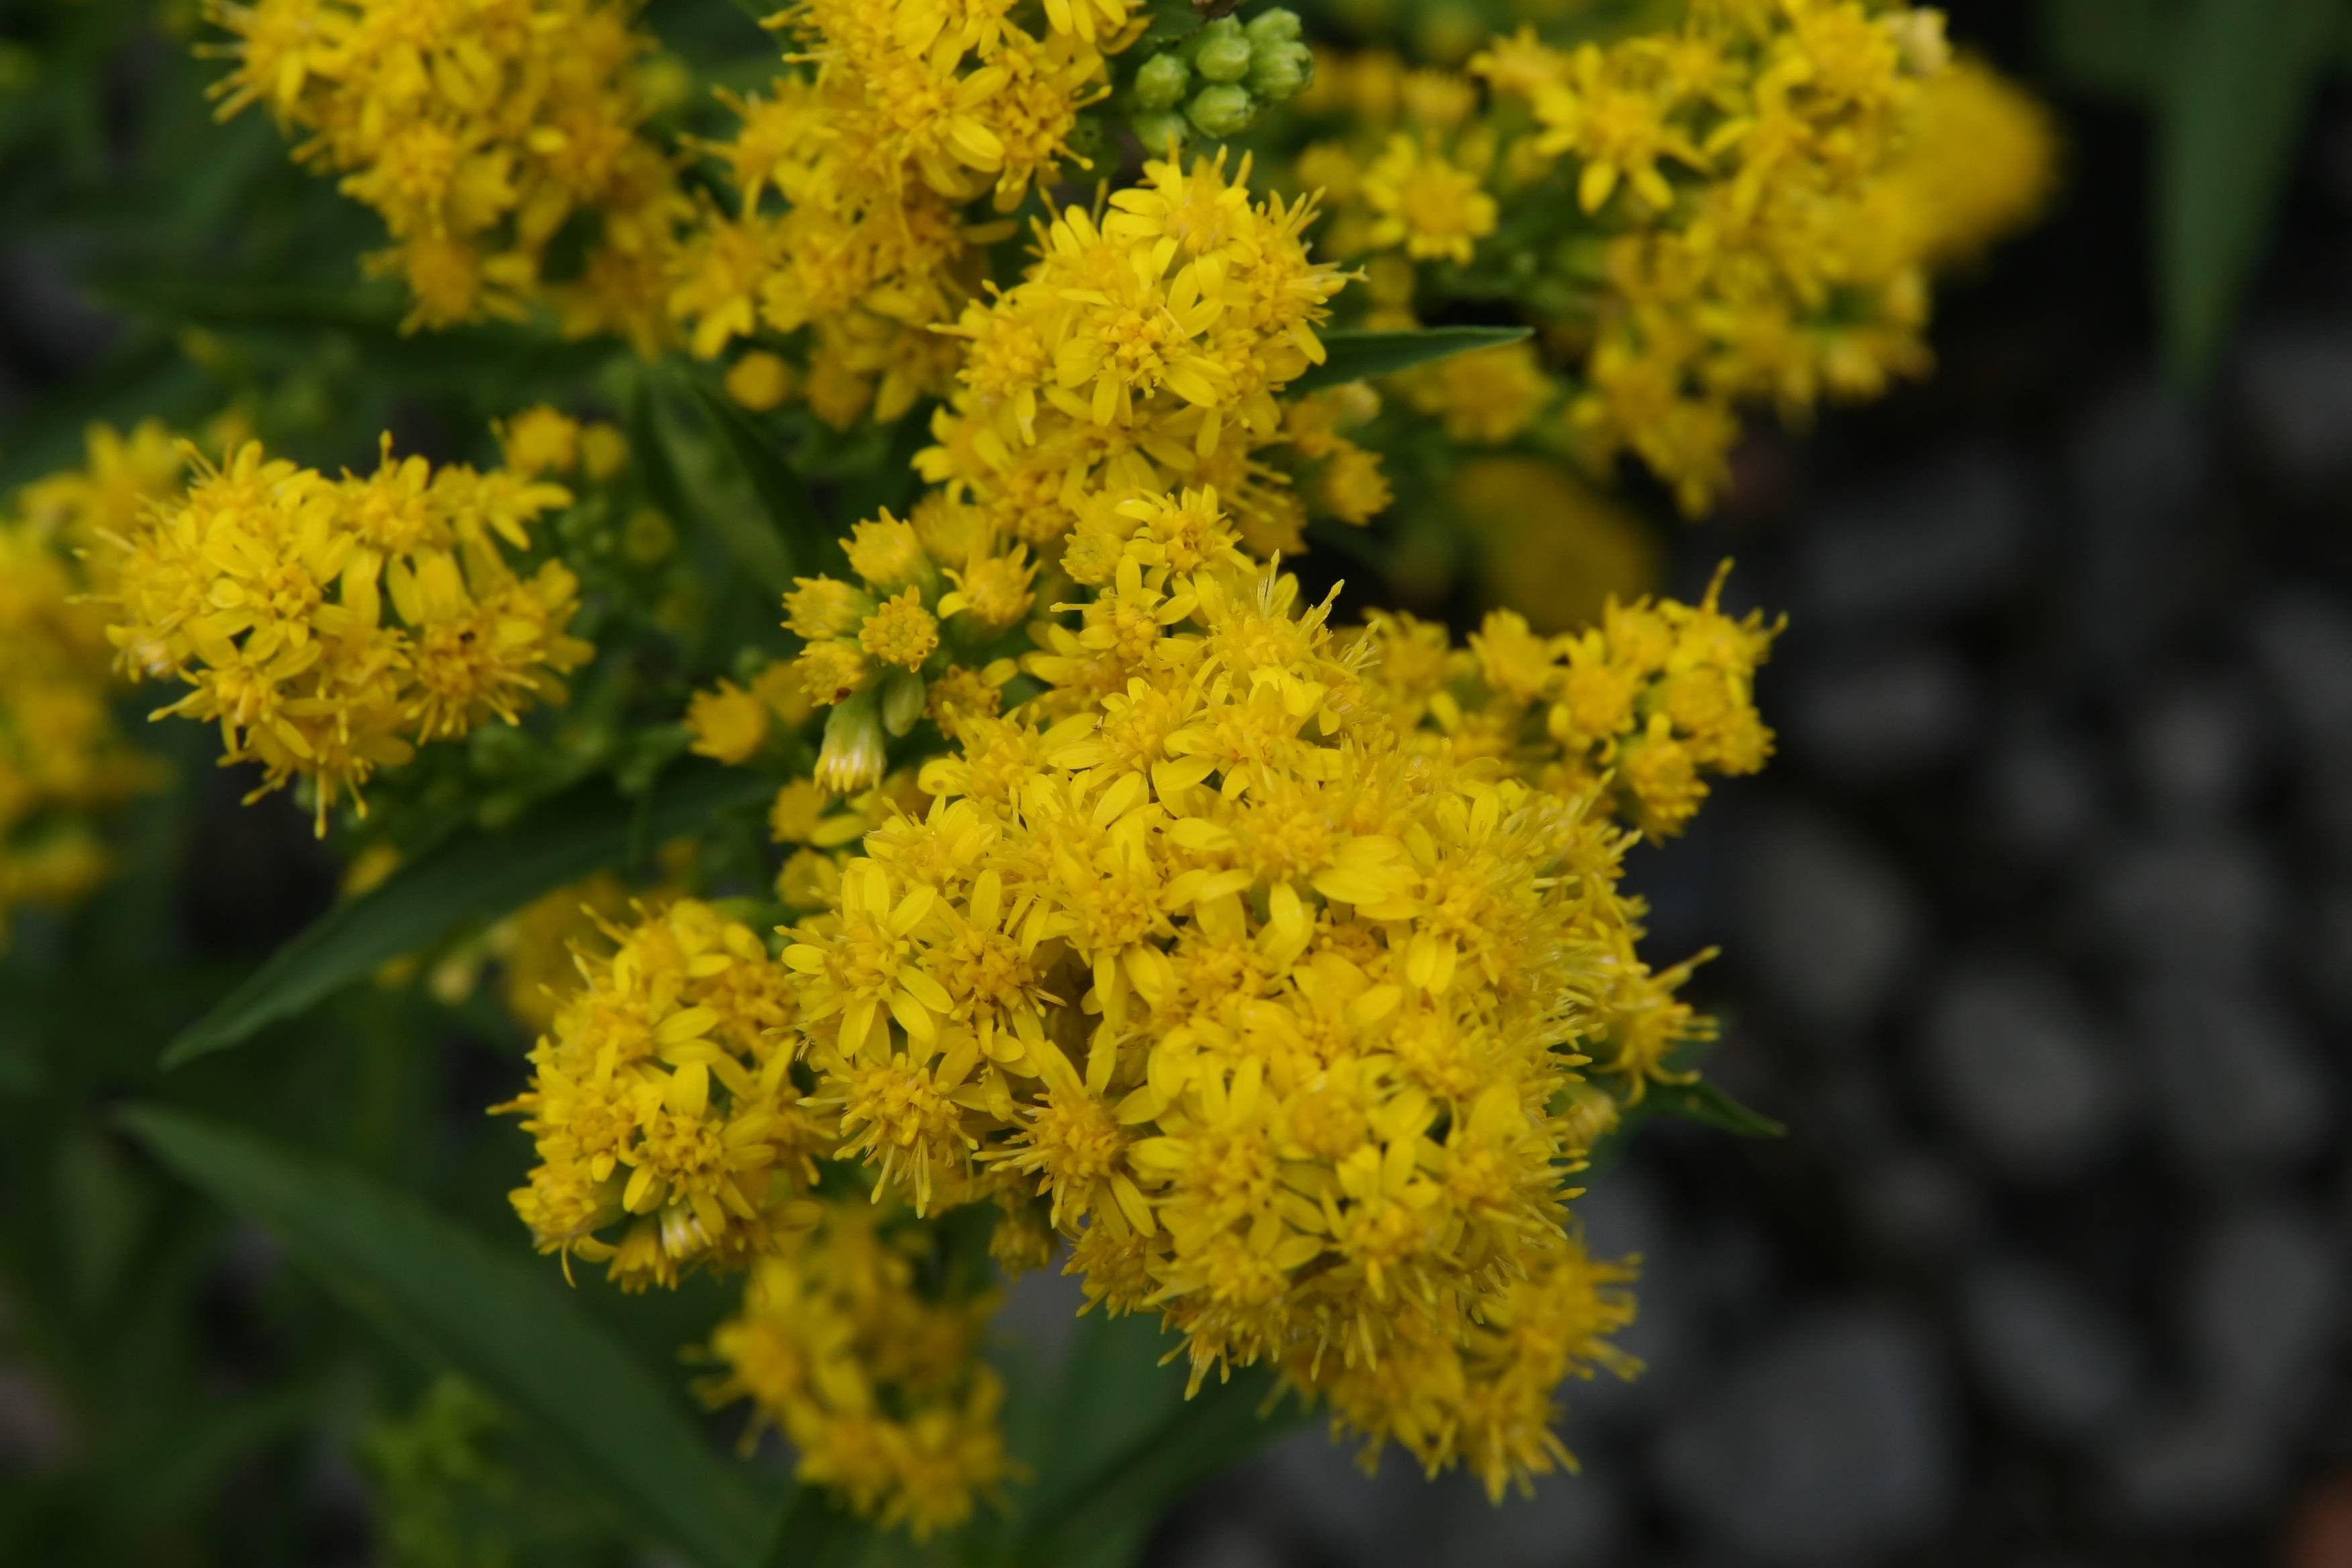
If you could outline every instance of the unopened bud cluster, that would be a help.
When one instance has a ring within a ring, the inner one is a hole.
[[[1247,129],[1265,107],[1291,98],[1312,81],[1313,54],[1301,38],[1301,21],[1294,11],[1277,8],[1264,12],[1244,25],[1232,16],[1216,18],[1175,47],[1143,61],[1133,82],[1133,129],[1148,149],[1157,152],[1200,136],[1223,140]]]

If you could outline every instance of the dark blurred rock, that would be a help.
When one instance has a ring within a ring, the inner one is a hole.
[[[1392,1451],[1376,1476],[1367,1477],[1356,1463],[1353,1448],[1334,1444],[1319,1422],[1280,1440],[1251,1465],[1240,1483],[1244,1494],[1263,1498],[1266,1515],[1276,1518],[1314,1549],[1313,1561],[1361,1564],[1365,1568],[1415,1568],[1425,1560],[1429,1488],[1419,1468]]]
[[[2290,1426],[2324,1393],[2320,1379],[2342,1335],[2344,1266],[2333,1238],[2318,1220],[2292,1207],[2265,1204],[2235,1211],[2215,1223],[2195,1247],[2185,1281],[2184,1328],[2203,1397],[2250,1410],[2263,1418]]]
[[[1606,1259],[1637,1255],[1642,1274],[1636,1288],[1640,1311],[1633,1326],[1613,1337],[1618,1346],[1644,1363],[1643,1374],[1629,1381],[1604,1374],[1565,1390],[1562,1400],[1578,1419],[1608,1426],[1644,1422],[1682,1397],[1704,1363],[1697,1281],[1691,1277],[1685,1239],[1675,1231],[1659,1184],[1636,1163],[1601,1173],[1574,1207],[1590,1255]]]
[[[1782,807],[1754,819],[1738,879],[1738,955],[1759,994],[1776,1004],[1795,1026],[1810,1035],[1846,1037],[1868,1025],[1881,1011],[1908,964],[1924,921],[1915,898],[1894,865],[1832,818]]]
[[[2106,1152],[2127,1112],[2125,1084],[2094,1020],[2058,973],[2025,963],[1987,960],[1963,965],[1941,984],[1929,1005],[1920,1040],[1923,1072],[1946,1115],[1994,1169],[2007,1176],[2044,1179],[2077,1171]]]
[[[2298,923],[2298,943],[2305,979],[2319,1003],[2338,1024],[2352,1022],[2352,883],[2338,882],[2321,891],[2308,918]]]
[[[1970,609],[2001,588],[2016,574],[2030,531],[2034,498],[2022,464],[2007,453],[1977,451],[1949,456],[1898,481],[1858,495],[1823,515],[1809,528],[1797,546],[1795,612],[1800,624],[1822,626],[1898,625],[1907,628]]]
[[[2256,695],[2246,684],[2225,676],[2210,676],[2162,689],[2142,705],[2129,729],[2127,746],[2139,797],[2155,818],[2176,825],[2206,826],[2231,817],[2244,808],[2262,774],[2268,748]]]
[[[1852,1190],[1860,1218],[1874,1246],[1885,1253],[1928,1263],[1948,1264],[1969,1251],[1981,1239],[1987,1226],[1981,1196],[1962,1173],[1949,1162],[1916,1149],[1898,1148],[1874,1158],[1850,1161]]]
[[[1429,1487],[1432,1515],[1418,1563],[1457,1563],[1489,1568],[1601,1568],[1617,1560],[1627,1529],[1625,1511],[1603,1456],[1583,1455],[1588,1462],[1580,1474],[1557,1474],[1537,1479],[1533,1497],[1509,1496],[1499,1507],[1489,1500],[1476,1479],[1457,1472]]]
[[[2306,1037],[2265,992],[2252,987],[2180,979],[2160,979],[2144,985],[2134,997],[2132,1037],[2148,1054],[2159,1115],[2172,1146],[2190,1164],[2208,1171],[2266,1167],[2292,1162],[2314,1152],[2329,1131],[2331,1088]]]
[[[2245,331],[2232,368],[2239,411],[2252,447],[2277,479],[2292,488],[2310,492],[2352,473],[2352,321],[2300,320],[2261,323]]]
[[[2206,584],[2188,568],[2193,543],[2193,526],[2210,479],[2210,443],[2206,431],[2176,395],[2151,382],[2123,384],[2092,406],[2074,433],[2069,453],[2077,550],[2071,627],[2094,666],[2118,672],[2139,660],[2182,608],[2198,601]]]
[[[1848,783],[1872,784],[1935,765],[1958,753],[1969,742],[1976,722],[1976,700],[1965,664],[1950,648],[1927,646],[1864,657],[1852,652],[1817,656],[1801,669],[1787,692],[1785,724],[1798,755],[1822,773]]]
[[[2130,1399],[2138,1373],[2139,1354],[2127,1322],[2049,1268],[2007,1258],[1987,1261],[1970,1271],[1961,1286],[1961,1323],[1972,1363],[1989,1393],[2010,1415],[2039,1436],[2066,1439],[2085,1438],[2108,1425]]]
[[[1987,821],[1994,846],[2035,866],[2069,859],[2097,846],[2100,831],[2107,826],[2106,791],[2096,752],[2075,731],[2045,720],[2022,724],[1997,744],[1986,766],[1981,786]]]
[[[2269,1426],[2240,1408],[2220,1405],[2192,1405],[2137,1414],[2121,1427],[2105,1465],[2110,1506],[2122,1523],[2157,1535],[2247,1522],[2258,1515],[2277,1489],[2286,1453]]]
[[[2200,834],[2136,841],[2120,847],[2094,872],[2090,888],[2093,913],[2111,953],[2149,972],[2232,977],[2252,973],[2269,953],[2276,932],[2283,894],[2275,867],[2261,843],[2242,834]]]
[[[1717,1547],[1765,1563],[1816,1565],[1876,1557],[1916,1543],[1931,1534],[1951,1506],[1957,1487],[1951,1414],[1937,1348],[1907,1322],[1874,1307],[1856,1305],[1819,1310],[1786,1327],[1664,1435],[1654,1455],[1657,1483],[1674,1512]]]
[[[1226,1518],[1208,1521],[1196,1530],[1188,1531],[1153,1558],[1155,1568],[1286,1568],[1292,1561],[1260,1527],[1240,1519]]]
[[[2307,760],[2318,753],[2335,753],[2352,740],[2352,605],[2316,587],[2300,586],[2279,590],[2257,605],[2248,620],[2249,638],[2263,675]]]

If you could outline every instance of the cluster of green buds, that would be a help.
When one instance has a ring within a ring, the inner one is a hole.
[[[1291,10],[1277,7],[1260,14],[1245,25],[1229,16],[1214,19],[1172,48],[1143,60],[1133,82],[1131,125],[1148,150],[1160,151],[1199,136],[1223,140],[1246,129],[1265,107],[1291,98],[1312,81],[1314,56],[1302,39],[1301,19]]]

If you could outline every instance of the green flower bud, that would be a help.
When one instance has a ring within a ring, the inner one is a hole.
[[[1248,74],[1253,48],[1238,23],[1227,16],[1210,23],[1201,35],[1194,49],[1193,64],[1202,77],[1211,82],[1223,84],[1238,83]]]
[[[1192,139],[1192,127],[1182,114],[1171,110],[1136,115],[1132,121],[1133,129],[1148,154],[1156,156],[1167,153],[1171,144],[1180,147]]]
[[[1134,84],[1135,102],[1142,109],[1153,110],[1171,110],[1181,103],[1190,86],[1190,68],[1181,56],[1168,52],[1145,60],[1138,71]]]
[[[1313,58],[1311,50],[1303,44],[1290,43],[1257,47],[1254,51],[1247,84],[1253,93],[1265,101],[1280,101],[1296,95],[1313,80]]]
[[[1246,128],[1255,117],[1256,104],[1246,90],[1237,85],[1217,85],[1203,89],[1192,101],[1187,111],[1193,125],[1205,135],[1216,138],[1233,136]]]
[[[1274,45],[1297,42],[1302,37],[1302,23],[1297,13],[1288,9],[1277,7],[1260,14],[1246,25],[1245,32],[1253,45],[1261,48]]]

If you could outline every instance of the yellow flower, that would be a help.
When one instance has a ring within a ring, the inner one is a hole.
[[[580,462],[582,429],[580,423],[551,406],[540,405],[494,426],[509,470],[525,477],[572,471]]]
[[[1407,133],[1392,134],[1383,153],[1363,174],[1361,196],[1376,216],[1369,236],[1371,245],[1385,247],[1402,246],[1414,260],[1444,259],[1462,266],[1470,262],[1476,241],[1495,232],[1497,212],[1496,201],[1483,190],[1474,172],[1459,167]]]
[[[341,176],[340,189],[378,211],[394,244],[369,265],[403,277],[415,300],[407,325],[444,326],[489,316],[520,317],[532,300],[546,299],[576,331],[622,330],[648,355],[659,349],[663,272],[682,207],[664,152],[638,132],[648,112],[636,64],[651,41],[629,26],[630,7],[609,0],[505,0],[457,12],[419,11],[406,0],[263,0],[219,5],[214,15],[233,38],[221,52],[234,63],[214,90],[225,117],[263,102],[285,130],[303,132],[297,159]],[[546,249],[575,214],[588,216],[588,250],[580,284],[551,288],[540,280]]]
[[[772,728],[772,710],[757,697],[723,679],[713,690],[696,692],[688,707],[687,723],[694,738],[691,751],[727,764],[739,764],[749,760],[765,744]]]
[[[729,370],[724,383],[729,395],[740,405],[759,413],[771,410],[789,400],[794,391],[796,377],[791,366],[775,354],[763,351],[753,351],[741,356]]]
[[[530,1087],[502,1110],[521,1111],[541,1161],[512,1201],[542,1250],[605,1262],[625,1288],[671,1284],[690,1267],[738,1267],[812,1215],[803,1196],[815,1174],[812,1158],[830,1148],[820,1125],[802,1101],[776,1034],[794,1015],[789,979],[751,929],[697,901],[679,900],[628,927],[605,927],[616,948],[609,956],[580,958],[583,984],[558,1006],[549,1031],[532,1049]]]
[[[162,710],[218,722],[227,760],[260,762],[266,792],[300,776],[313,784],[318,829],[343,793],[354,796],[375,768],[407,761],[416,743],[455,738],[493,717],[515,723],[525,708],[563,696],[560,677],[593,651],[565,630],[576,607],[577,580],[559,561],[546,561],[530,578],[517,577],[502,550],[527,545],[529,524],[572,498],[562,488],[506,472],[392,460],[388,438],[376,473],[334,480],[244,446],[220,468],[203,463],[183,502],[156,510],[121,542],[110,636],[126,675],[183,681],[191,690]]]
[[[1530,344],[1520,342],[1459,354],[1405,374],[1399,378],[1408,401],[1422,412],[1441,416],[1447,438],[1465,445],[1496,446],[1511,441],[1532,426],[1552,398],[1553,388]]]
[[[981,1337],[996,1303],[992,1294],[936,1297],[919,1287],[914,1236],[900,1234],[860,1203],[827,1201],[814,1229],[793,1234],[754,1268],[740,1310],[712,1331],[709,1350],[723,1372],[703,1386],[714,1405],[747,1398],[754,1404],[753,1429],[771,1424],[792,1442],[803,1482],[837,1489],[855,1510],[922,1540],[966,1521],[977,1504],[1015,1474],[998,1422],[1003,1384],[980,1355]]]

